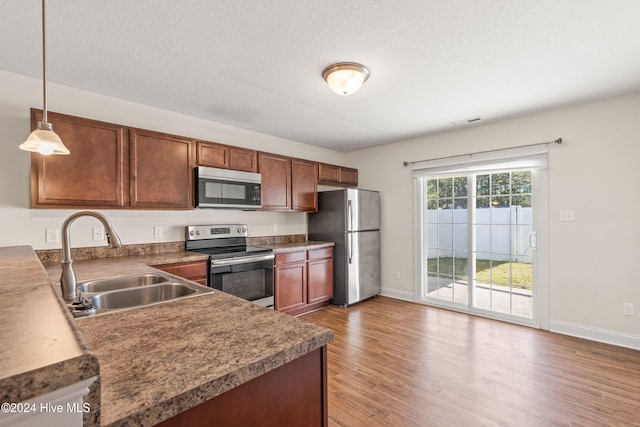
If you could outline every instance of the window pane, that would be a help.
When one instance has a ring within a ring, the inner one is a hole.
[[[438,244],[439,248],[445,249],[449,249],[453,248],[453,229],[451,224],[440,224],[438,228],[438,233],[439,237],[438,240]]]
[[[430,248],[437,248],[438,236],[438,225],[435,223],[430,223],[426,225],[427,231],[427,247]]]
[[[491,194],[496,195],[510,194],[510,173],[506,172],[506,173],[491,174]]]
[[[486,208],[490,207],[490,197],[477,197],[476,200],[476,208],[480,209],[481,208]]]
[[[453,209],[451,209],[444,207],[452,204],[452,199],[447,199],[449,200],[442,200],[440,201],[443,206],[438,211],[438,222],[443,223],[449,223],[449,224],[453,222]]]
[[[435,179],[428,179],[426,183],[427,196],[433,196],[433,195],[437,196],[437,180]],[[433,197],[427,197],[430,199]]]
[[[510,205],[510,197],[508,196],[495,196],[491,198],[491,205],[495,207],[509,207]]]
[[[455,177],[454,180],[454,196],[457,197],[466,197],[467,195],[467,177],[465,176],[463,177]]]
[[[467,207],[467,199],[465,198],[455,198],[454,201],[454,208],[457,209],[466,209]]]
[[[531,195],[517,195],[512,197],[512,205],[517,206],[527,207],[531,207]]]
[[[453,182],[452,178],[443,178],[438,180],[439,193],[439,197],[442,198],[449,198],[453,196]]]
[[[512,172],[512,193],[517,194],[531,193],[531,184],[532,178],[531,171],[522,171],[518,172]]]
[[[479,196],[486,196],[490,195],[490,176],[488,175],[478,175],[476,178],[476,186],[477,192],[475,193]]]

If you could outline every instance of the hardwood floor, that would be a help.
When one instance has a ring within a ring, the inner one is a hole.
[[[328,346],[329,426],[640,426],[640,351],[622,348],[383,297],[379,297],[347,308],[329,306],[299,318],[335,330],[335,341]]]

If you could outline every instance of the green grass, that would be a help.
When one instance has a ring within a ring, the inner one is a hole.
[[[476,282],[492,283],[496,285],[507,285],[511,282],[516,288],[528,289],[532,288],[532,264],[503,261],[495,261],[476,259]],[[453,275],[454,260],[452,257],[428,258],[428,272],[449,275]],[[467,273],[467,258],[455,258],[455,272],[456,278],[464,281],[468,280]]]

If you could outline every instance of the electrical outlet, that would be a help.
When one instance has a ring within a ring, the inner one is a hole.
[[[565,210],[561,210],[560,213],[560,221],[567,222],[573,222],[574,220],[574,211],[571,209],[567,209]]]
[[[48,243],[58,243],[60,239],[59,234],[59,229],[46,229],[45,232],[45,242]]]
[[[159,226],[155,226],[153,229],[154,237],[155,239],[159,239],[163,238],[163,227]]]
[[[395,280],[400,280],[401,278],[401,274],[399,270],[395,270],[394,272],[394,276]]]
[[[274,231],[272,232],[277,232],[278,230],[278,226],[277,224],[273,224],[272,230]]]
[[[102,241],[105,239],[104,228],[100,227],[96,227],[92,228],[92,237],[93,241]]]
[[[623,304],[623,315],[628,316],[634,316],[634,305],[635,304],[626,302],[624,303]]]

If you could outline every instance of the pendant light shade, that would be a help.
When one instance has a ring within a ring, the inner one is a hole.
[[[26,141],[19,146],[20,149],[31,152],[37,152],[44,155],[56,154],[57,155],[67,155],[71,153],[64,144],[59,136],[54,132],[52,124],[47,122],[47,99],[46,76],[46,42],[45,31],[46,25],[45,14],[45,0],[42,0],[42,46],[43,68],[43,120],[37,123],[37,128],[28,137]]]
[[[53,124],[41,121],[37,123],[37,128],[28,136],[27,140],[20,145],[19,148],[26,151],[35,152],[45,155],[55,154],[58,155],[68,155],[70,152],[59,137],[53,130]]]
[[[331,90],[340,95],[349,95],[358,91],[369,76],[369,71],[363,66],[357,63],[345,62],[331,65],[324,70],[322,74],[324,79],[327,83]]]

